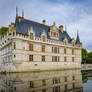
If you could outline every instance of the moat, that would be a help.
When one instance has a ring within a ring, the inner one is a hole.
[[[38,72],[22,73],[18,73],[2,74],[0,76],[0,92],[92,92],[92,74],[91,70],[89,73],[91,74],[86,73],[88,72],[82,72],[81,74],[81,70],[77,69],[78,70],[65,70],[59,71],[61,70],[55,71],[50,71]]]

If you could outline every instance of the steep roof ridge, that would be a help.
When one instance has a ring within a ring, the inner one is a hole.
[[[44,26],[50,27],[50,26],[45,24],[45,25],[41,23],[31,20],[25,19],[24,17],[24,20],[31,22],[37,23]]]

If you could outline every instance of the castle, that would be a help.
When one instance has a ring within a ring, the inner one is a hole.
[[[81,54],[82,44],[80,41],[78,32],[77,34],[76,41],[75,39],[70,37],[68,34],[66,30],[64,30],[63,25],[60,25],[58,29],[55,23],[55,21],[52,26],[46,25],[46,21],[44,20],[40,23],[30,20],[28,20],[24,18],[24,14],[22,12],[22,16],[18,16],[18,11],[16,8],[16,16],[15,23],[11,23],[9,26],[9,30],[5,36],[3,37],[0,36],[0,70],[10,72],[20,72],[29,71],[33,71],[37,70],[37,71],[41,70],[45,70],[64,69],[72,69],[81,68]]]

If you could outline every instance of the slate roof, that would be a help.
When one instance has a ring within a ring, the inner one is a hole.
[[[52,38],[49,37],[50,27],[51,26],[40,24],[42,23],[38,23],[30,20],[24,19],[23,20],[19,22],[17,18],[16,19],[15,24],[16,32],[19,33],[26,35],[28,35],[28,32],[31,27],[32,27],[35,32],[35,36],[38,37],[40,37],[44,29],[46,33],[47,34],[47,38],[50,39]],[[59,33],[59,41],[63,41],[65,36],[67,37],[69,44],[71,42],[71,38],[65,30],[63,33],[59,30],[58,29]]]

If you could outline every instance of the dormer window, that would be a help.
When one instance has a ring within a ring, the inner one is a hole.
[[[71,43],[73,47],[75,45],[75,41],[73,37]]]
[[[67,41],[65,39],[65,45],[67,45]]]
[[[44,43],[47,39],[47,35],[44,29],[41,35],[41,38]]]
[[[43,34],[42,38],[44,42],[45,40],[45,36]]]
[[[59,35],[58,28],[57,28],[55,23],[53,23],[53,24],[50,28],[50,33],[49,34],[50,38],[55,39],[59,40],[57,39],[59,39]]]
[[[68,40],[66,36],[65,35],[63,42],[64,40],[64,45],[67,45],[68,44]]]
[[[29,29],[29,35],[31,40],[33,40],[35,36],[35,33],[32,27]]]
[[[56,32],[51,32],[51,36],[54,37],[58,37],[58,33]]]
[[[33,39],[33,33],[30,33],[30,39],[34,40]]]
[[[72,45],[74,46],[75,44],[73,41]]]

